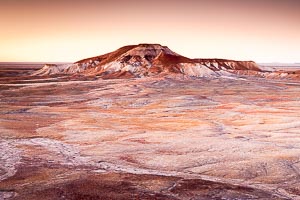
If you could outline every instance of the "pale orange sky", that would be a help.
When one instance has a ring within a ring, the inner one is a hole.
[[[159,43],[167,46],[174,51],[188,57],[195,58],[224,58],[240,60],[253,60],[259,62],[300,62],[300,1],[296,0],[184,0],[109,0],[105,1],[63,0],[0,0],[0,45],[0,61],[41,61],[54,62],[59,61],[74,62],[83,58],[104,54],[125,45],[143,43]]]

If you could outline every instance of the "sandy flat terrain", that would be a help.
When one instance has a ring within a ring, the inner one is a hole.
[[[0,82],[0,199],[190,199],[300,199],[300,82],[289,82],[282,80],[209,78],[193,79],[143,78],[145,79],[76,81],[51,80],[51,82],[38,80],[26,81]]]

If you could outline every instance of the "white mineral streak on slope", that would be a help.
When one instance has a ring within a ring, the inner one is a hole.
[[[203,65],[196,64],[190,63],[182,63],[181,65],[183,69],[184,74],[189,76],[202,77],[206,77],[217,76],[217,73],[216,73],[212,70]]]
[[[215,68],[219,69],[219,67],[218,63],[214,62],[215,63],[212,63],[214,67],[217,67]]]
[[[112,61],[114,62],[111,62],[107,64],[104,65],[103,68],[105,70],[108,72],[116,72],[121,70],[123,66],[120,62]]]
[[[122,70],[123,71],[127,71],[132,73],[136,72],[137,68],[137,67],[132,66],[134,65],[125,65]]]
[[[63,69],[63,73],[66,74],[74,74],[82,72],[86,70],[87,66],[88,65],[81,65],[76,63],[76,64],[67,65],[65,66],[61,66]]]
[[[57,160],[58,163],[66,165],[70,165],[75,166],[84,165],[88,163],[88,159],[84,157],[80,156],[80,154],[78,150],[75,146],[67,144],[57,140],[45,138],[34,138],[32,139],[25,139],[16,141],[17,144],[22,144],[34,146],[39,146],[43,147],[48,150],[53,152],[54,153],[63,157],[63,160]]]
[[[15,167],[20,162],[21,158],[21,152],[16,146],[12,141],[6,140],[0,140],[0,181],[1,181],[10,177],[14,175],[17,171]]]
[[[14,192],[5,192],[7,191],[3,192],[5,191],[0,191],[0,200],[4,200],[13,198],[14,196],[15,198],[16,193]]]
[[[63,157],[63,159],[59,159],[59,156],[55,158],[54,162],[65,165],[70,165],[74,166],[87,165],[89,162],[89,158],[80,156],[78,149],[75,147],[57,140],[50,139],[44,138],[34,138],[32,139],[27,139],[5,140],[0,140],[0,181],[4,180],[14,175],[17,171],[16,166],[22,162],[21,157],[26,155],[24,151],[20,150],[17,146],[22,145],[37,146],[42,147],[57,155],[55,156],[59,155]]]

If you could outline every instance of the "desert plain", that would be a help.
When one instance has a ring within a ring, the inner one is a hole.
[[[300,199],[300,80],[273,79],[239,76],[235,78],[226,77],[206,78],[191,78],[182,76],[117,79],[70,79],[66,77],[30,78],[23,69],[20,75],[15,71],[12,76],[5,72],[1,73],[0,84],[0,199],[162,199]]]

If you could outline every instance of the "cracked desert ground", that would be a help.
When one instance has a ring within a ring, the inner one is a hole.
[[[158,78],[137,79],[91,80],[82,81],[58,79],[15,80],[1,79],[0,96],[0,199],[165,199],[300,199],[300,81],[258,79],[253,77],[232,79],[218,78],[183,79],[183,77],[171,78]]]

